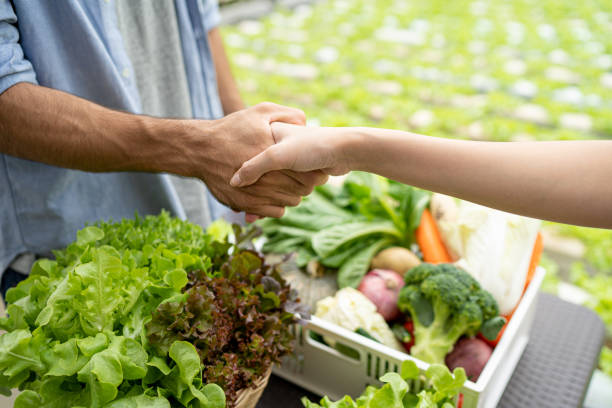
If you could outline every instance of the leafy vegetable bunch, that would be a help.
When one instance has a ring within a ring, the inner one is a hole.
[[[224,262],[219,272],[211,276],[199,269],[189,273],[189,281],[184,290],[184,299],[179,302],[166,302],[161,304],[153,314],[153,318],[146,326],[150,344],[160,355],[166,355],[176,341],[186,341],[194,345],[201,358],[203,377],[223,387],[229,404],[235,402],[237,391],[253,385],[254,381],[266,374],[273,364],[280,362],[280,358],[291,351],[292,336],[286,328],[295,321],[293,312],[302,311],[297,305],[296,292],[291,290],[273,267],[264,264],[263,260],[256,252],[242,251]]]
[[[221,386],[206,383],[201,363],[201,356],[193,345],[181,339],[168,344],[164,354],[149,345],[147,326],[160,305],[167,302],[181,302],[187,297],[184,288],[195,271],[202,271],[198,274],[218,278],[224,273],[223,265],[235,258],[241,259],[242,250],[227,242],[227,235],[223,228],[215,228],[216,236],[204,233],[200,227],[162,213],[158,216],[138,217],[117,223],[99,223],[77,232],[77,239],[66,248],[55,252],[55,260],[41,259],[33,266],[30,277],[8,292],[6,296],[8,317],[0,319],[0,327],[8,332],[0,337],[0,385],[6,393],[17,387],[24,391],[15,399],[15,407],[165,407],[175,406],[217,408],[225,407],[225,396]],[[268,294],[268,287],[261,286],[257,293],[277,299],[276,293]],[[233,319],[243,319],[239,314]]]
[[[328,268],[338,269],[338,284],[340,288],[349,286],[356,287],[368,270],[371,260],[381,249],[390,246],[410,246],[414,239],[414,232],[419,224],[423,209],[428,205],[429,193],[369,173],[353,172],[347,178],[341,188],[328,185],[319,187],[297,207],[288,209],[284,217],[277,219],[266,219],[259,222],[267,239],[264,245],[264,252],[275,253],[297,252],[297,264],[302,267],[312,261],[316,261]]]
[[[463,368],[457,368],[451,373],[446,366],[437,364],[432,365],[426,370],[424,378],[415,363],[409,359],[402,363],[400,374],[392,372],[384,375],[379,380],[385,384],[379,388],[368,386],[360,397],[355,400],[347,396],[333,403],[328,397],[324,397],[319,404],[311,402],[305,397],[301,401],[305,408],[376,408],[380,407],[391,408],[455,408],[454,401],[466,380],[466,375]],[[421,381],[427,384],[418,393],[413,391],[411,385],[415,381]]]

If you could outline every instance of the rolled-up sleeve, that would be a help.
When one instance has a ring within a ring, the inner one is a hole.
[[[221,16],[219,11],[218,2],[217,0],[201,0],[203,24],[206,30],[209,31],[216,27],[220,24],[221,20]]]
[[[19,41],[19,32],[16,26],[17,21],[17,17],[9,0],[0,0],[0,94],[12,86],[20,82],[25,82],[36,83],[36,76],[32,64],[24,57],[24,53]]]

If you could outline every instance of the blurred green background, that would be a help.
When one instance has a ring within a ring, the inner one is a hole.
[[[407,130],[440,137],[497,141],[612,139],[612,0],[469,1],[329,0],[299,5],[290,10],[278,7],[260,19],[247,19],[223,28],[224,37],[243,96],[249,104],[268,101],[299,107],[306,112],[310,124],[330,126],[370,126]],[[542,261],[549,271],[545,289],[584,304],[598,312],[608,327],[608,348],[603,350],[600,367],[612,376],[612,270],[612,231],[545,223],[545,255]],[[584,197],[585,202],[599,197]]]

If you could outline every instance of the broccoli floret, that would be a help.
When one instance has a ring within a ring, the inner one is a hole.
[[[426,362],[444,364],[445,357],[452,349],[457,340],[463,335],[472,336],[481,331],[488,338],[494,339],[505,322],[499,315],[498,305],[490,293],[481,288],[480,284],[466,272],[449,263],[436,265],[424,263],[408,271],[405,275],[405,285],[399,295],[398,305],[400,310],[411,315],[414,323],[414,333],[415,343],[411,350],[412,355]]]

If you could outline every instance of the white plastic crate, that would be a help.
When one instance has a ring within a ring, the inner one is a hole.
[[[398,372],[402,361],[412,359],[422,371],[426,370],[429,364],[333,324],[313,316],[306,326],[294,326],[296,343],[294,355],[286,357],[281,365],[273,370],[275,374],[308,390],[321,396],[326,395],[335,400],[347,394],[355,397],[361,394],[367,385],[379,385],[378,378],[388,371]],[[537,296],[545,274],[544,268],[539,267],[506,329],[477,382],[467,381],[463,389],[463,408],[491,408],[496,406],[527,344],[537,305]],[[328,346],[313,339],[310,335],[310,331],[331,339],[356,351],[356,358],[349,357]],[[411,389],[418,391],[421,384],[417,381],[411,384]]]

